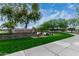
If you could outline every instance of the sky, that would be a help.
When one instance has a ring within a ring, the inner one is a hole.
[[[28,28],[36,27],[45,22],[46,21],[53,19],[64,18],[66,19],[75,18],[76,16],[75,6],[77,5],[78,7],[79,4],[75,3],[77,4],[73,3],[74,4],[70,3],[40,3],[39,6],[41,14],[41,18],[39,19],[40,20],[35,23],[30,23],[28,26]],[[17,29],[18,28],[24,28],[24,25],[18,25]],[[2,23],[1,21],[0,23]]]
[[[36,27],[45,22],[46,21],[53,19],[63,18],[66,19],[76,18],[76,13],[75,6],[79,6],[79,4],[78,3],[74,4],[76,3],[40,3],[39,6],[40,4],[39,8],[40,6],[40,11],[42,16],[39,21],[38,21],[35,23],[30,23],[28,27],[29,28]]]

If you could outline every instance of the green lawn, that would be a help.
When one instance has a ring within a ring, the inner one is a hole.
[[[19,51],[30,48],[41,45],[51,42],[52,42],[66,38],[73,36],[73,35],[65,33],[56,33],[56,34],[52,36],[53,35],[51,35],[47,37],[35,38],[23,38],[12,40],[14,39],[6,40],[1,40],[0,43],[0,55],[4,55],[18,51]]]

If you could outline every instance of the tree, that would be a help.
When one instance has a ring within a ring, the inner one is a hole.
[[[42,24],[39,26],[38,25],[38,29],[42,31],[47,30],[52,27],[52,20],[48,21],[47,21]]]
[[[1,10],[0,9],[0,13],[2,17],[6,17],[6,18],[8,22],[5,23],[1,25],[1,26],[9,28],[9,33],[12,33],[12,29],[14,28],[13,15],[13,8],[10,6],[3,6]]]
[[[10,22],[16,23],[14,24],[21,23],[21,24],[24,23],[25,24],[25,28],[27,28],[27,25],[31,22],[37,22],[35,21],[39,20],[40,16],[39,8],[39,4],[35,3],[31,4],[17,3],[13,3],[15,4],[6,4],[3,6],[2,7],[0,10],[0,13],[2,17],[6,17],[5,21],[6,19],[10,25],[11,23]],[[8,27],[10,28],[11,27],[12,30],[12,27],[11,26]],[[7,25],[6,27],[8,28]],[[30,7],[31,5],[31,9]],[[6,23],[5,22],[5,24],[6,24]],[[10,32],[11,32],[11,31],[10,30]]]
[[[79,6],[75,5],[74,8],[75,6],[76,16],[77,25],[79,25]]]
[[[4,6],[0,9],[0,13],[2,17],[6,17],[8,20],[12,20],[13,15],[12,17],[13,13],[13,8],[10,6]]]
[[[66,20],[64,19],[58,19],[57,24],[58,22],[58,27],[63,30],[66,30],[68,26],[68,24]]]
[[[68,20],[68,24],[72,26],[74,29],[78,24],[78,20],[77,22],[78,19],[73,18],[75,19],[70,19]]]
[[[52,31],[58,30],[63,29],[61,30],[66,30],[68,26],[67,21],[64,19],[53,19],[51,20],[50,20],[46,22],[45,22],[39,26],[40,31],[41,30],[45,30],[52,29]]]
[[[13,32],[12,30],[15,28],[16,24],[12,21],[9,21],[4,23],[0,26],[3,28],[6,27],[4,28],[8,28],[10,34],[14,33]]]
[[[57,20],[53,19],[50,20],[45,22],[38,27],[38,29],[45,31],[43,30],[45,30],[54,29],[58,27],[57,24]],[[53,30],[53,31],[54,31],[55,30]]]
[[[19,15],[17,17],[15,13],[15,18],[17,18],[17,19],[20,23],[24,23],[25,24],[25,28],[27,28],[28,24],[31,22],[35,22],[40,19],[39,4],[35,3],[31,4],[19,4],[20,10],[15,12],[16,13]],[[32,8],[29,7],[30,5],[31,7]],[[18,7],[18,9],[19,9],[19,8]]]
[[[74,18],[73,19],[69,19],[68,21],[69,29],[71,32],[75,31],[76,27],[77,26],[79,22],[78,23],[78,19]]]
[[[71,31],[71,33],[76,30],[74,29],[76,28],[68,28],[69,31]]]
[[[35,3],[31,4],[32,6],[31,11],[33,12],[30,12],[27,16],[27,18],[25,22],[26,26],[25,26],[27,29],[27,26],[30,21],[35,22],[39,20],[40,18],[40,13],[39,8],[39,4]]]

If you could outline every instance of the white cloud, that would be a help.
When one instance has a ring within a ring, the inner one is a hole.
[[[69,4],[68,8],[71,9],[75,10],[73,9],[75,9],[75,5],[77,4]]]
[[[75,6],[71,4],[70,4],[68,8],[73,8]]]
[[[60,12],[59,11],[55,11],[55,13],[50,15],[49,18],[50,19],[58,19]]]
[[[47,16],[55,11],[56,10],[50,9],[41,9],[40,11],[42,15],[42,17]]]
[[[36,24],[32,23],[29,27],[28,25],[28,28],[32,28],[34,25],[36,27],[45,22],[51,19],[57,19],[62,18],[66,19],[75,18],[75,15],[73,14],[71,14],[64,10],[61,11],[55,10],[51,13],[51,15],[46,16],[42,17],[39,21],[38,20]],[[44,13],[47,15],[49,13]],[[49,12],[50,12],[50,11],[49,10]],[[54,13],[53,14],[53,12],[54,12]],[[33,26],[32,27],[32,25],[33,25]]]
[[[50,14],[52,15],[48,17],[54,19],[62,18],[66,19],[75,18],[75,15],[73,14],[69,14],[67,11],[63,10],[62,11],[58,11],[54,14]]]

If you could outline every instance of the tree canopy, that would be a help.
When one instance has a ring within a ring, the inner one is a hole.
[[[15,28],[16,25],[12,25],[14,24],[13,23],[15,24],[19,24],[17,23],[23,24],[21,23],[25,24],[25,28],[27,28],[28,24],[31,22],[35,22],[40,19],[40,13],[39,9],[40,11],[39,4],[35,3],[29,3],[31,4],[27,3],[26,4],[24,3],[15,3],[11,4],[2,4],[4,5],[0,8],[0,12],[1,18],[7,17],[5,18],[7,19],[3,19],[9,21],[7,23],[5,22],[6,23],[2,25],[6,25],[3,27],[11,28],[11,29]],[[12,24],[11,21],[12,22],[13,22]],[[13,26],[13,27],[12,27],[12,26]]]

